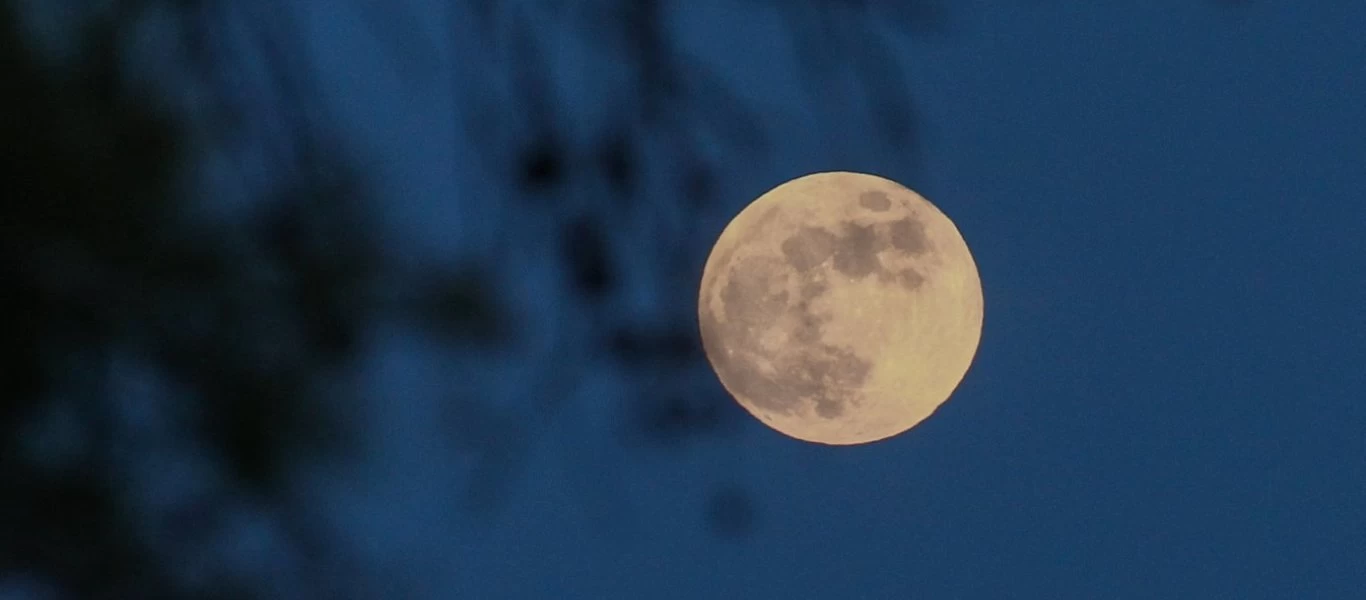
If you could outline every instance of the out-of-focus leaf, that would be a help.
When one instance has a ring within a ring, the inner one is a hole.
[[[498,301],[491,288],[491,278],[480,271],[472,269],[453,273],[434,273],[425,275],[420,283],[414,285],[415,292],[408,301],[407,309],[418,321],[421,328],[448,340],[459,341],[470,341],[487,344],[506,340],[512,333],[512,324],[507,321],[507,316],[499,307]]]
[[[751,495],[738,485],[723,485],[714,491],[707,502],[705,513],[707,525],[713,534],[722,538],[733,540],[745,537],[753,533],[757,526],[757,512]]]
[[[625,440],[650,446],[674,446],[678,444],[696,442],[731,430],[738,407],[728,405],[729,399],[722,394],[705,393],[683,386],[670,387],[655,385],[644,389],[649,395],[640,396],[628,404],[627,415],[628,430],[623,432]]]
[[[568,152],[553,136],[545,135],[536,138],[523,150],[518,158],[518,166],[517,179],[524,191],[535,193],[544,193],[562,185],[567,169],[566,164]]]
[[[611,290],[617,283],[616,267],[612,263],[612,256],[607,245],[603,226],[587,217],[577,217],[565,226],[561,246],[571,284],[575,290],[591,298],[600,298]]]
[[[702,357],[700,342],[694,332],[688,329],[649,330],[636,327],[623,326],[611,331],[608,340],[608,348],[614,358],[636,367],[648,362],[663,363],[680,366],[694,363]]]
[[[910,101],[910,90],[900,70],[901,64],[889,47],[889,42],[881,36],[874,35],[865,37],[856,54],[858,69],[865,97],[870,104],[877,129],[887,142],[899,147],[912,141],[916,119]]]
[[[607,183],[618,196],[624,198],[631,198],[636,190],[637,180],[639,176],[637,161],[638,152],[634,140],[623,127],[609,130],[598,143],[596,153],[597,165]]]

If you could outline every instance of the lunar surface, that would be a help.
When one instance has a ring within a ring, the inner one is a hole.
[[[741,211],[721,233],[704,267],[699,296],[699,325],[705,352],[723,385],[749,413],[777,431],[801,440],[834,445],[859,444],[894,436],[923,421],[948,399],[968,370],[980,340],[984,301],[975,263],[958,229],[944,214],[918,194],[888,179],[860,173],[830,172],[804,176],[775,187]]]

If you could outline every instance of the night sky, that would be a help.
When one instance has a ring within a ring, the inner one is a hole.
[[[464,596],[636,598],[763,597],[990,597],[1223,598],[1354,597],[1366,581],[1366,326],[1366,236],[1366,43],[1366,4],[1263,1],[1244,3],[953,3],[938,29],[907,33],[894,48],[909,81],[918,128],[915,152],[886,150],[858,109],[811,97],[780,45],[781,26],[713,2],[686,21],[689,46],[721,66],[728,82],[759,107],[776,141],[771,157],[753,160],[732,151],[716,213],[673,217],[690,236],[686,251],[697,264],[727,218],[775,183],[812,171],[846,169],[880,173],[924,193],[953,218],[975,252],[986,294],[985,330],[976,362],[953,399],[928,421],[899,438],[865,447],[833,448],[797,443],[745,420],[739,435],[662,456],[641,456],[616,449],[591,407],[613,394],[609,375],[591,376],[562,423],[548,425],[498,516],[476,526],[444,513],[445,529],[429,529],[427,501],[390,508],[391,548],[421,549],[435,578]],[[371,132],[395,151],[423,188],[400,219],[428,222],[433,240],[445,239],[428,206],[463,196],[416,134],[422,107],[382,105],[352,95],[349,101],[390,119]],[[736,540],[717,540],[696,511],[716,485],[742,486],[753,493],[754,531]],[[687,280],[656,294],[693,299]],[[411,485],[424,478],[425,459],[410,458]],[[703,389],[720,394],[709,371],[698,369]]]
[[[538,123],[490,116],[523,109],[497,83],[513,61],[484,45],[473,20],[447,19],[444,0],[413,0],[401,35],[376,35],[359,13],[308,6],[297,13],[336,123],[381,187],[386,248],[414,264],[474,260],[497,266],[504,303],[526,323],[517,350],[493,354],[442,348],[423,335],[380,326],[371,337],[354,379],[369,396],[364,460],[304,482],[347,547],[416,598],[1356,598],[1366,586],[1366,25],[1366,3],[1253,0],[1245,2],[943,2],[913,27],[876,27],[890,45],[871,61],[905,80],[910,100],[890,117],[848,91],[851,66],[812,75],[803,71],[778,11],[763,3],[701,2],[674,10],[679,44],[713,69],[724,100],[701,91],[700,103],[736,102],[766,140],[756,146],[698,133],[716,179],[712,204],[690,205],[670,175],[682,167],[662,136],[637,152],[649,175],[624,209],[606,185],[582,184],[547,201],[509,184],[502,170]],[[903,435],[863,447],[829,447],[800,442],[768,430],[727,399],[718,433],[663,446],[632,440],[627,416],[642,396],[669,392],[715,399],[726,393],[700,355],[664,376],[584,349],[607,323],[695,328],[697,281],[708,249],[731,216],[772,186],[812,171],[876,172],[922,193],[953,219],[974,253],[985,292],[985,325],[976,360],[955,395],[934,416]],[[541,16],[554,88],[547,114],[570,141],[594,139],[620,111],[607,91],[626,77],[582,46],[594,25],[553,25],[562,15]],[[553,232],[580,218],[607,232],[607,251],[620,268],[615,291],[590,301],[569,291]],[[472,466],[482,454],[444,442],[453,388],[486,401],[492,414],[456,416],[484,437],[521,436],[493,477]],[[888,120],[909,123],[908,144],[888,142]],[[492,143],[479,127],[498,121]]]

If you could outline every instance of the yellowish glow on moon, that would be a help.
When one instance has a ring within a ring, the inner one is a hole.
[[[980,340],[984,302],[977,269],[963,237],[948,217],[920,195],[892,181],[872,175],[848,172],[827,172],[803,176],[773,188],[745,208],[724,228],[705,265],[700,288],[698,314],[704,349],[722,384],[748,412],[775,430],[800,440],[835,445],[861,444],[894,436],[923,421],[947,400],[967,372]]]

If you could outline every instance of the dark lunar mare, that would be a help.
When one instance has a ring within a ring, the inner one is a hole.
[[[791,303],[787,291],[768,291],[780,286],[790,270],[783,262],[767,257],[747,257],[737,261],[721,294],[726,322],[722,325],[711,312],[703,314],[703,344],[721,379],[732,391],[764,410],[779,414],[790,414],[805,401],[814,404],[818,415],[827,418],[839,417],[847,403],[855,399],[858,389],[866,379],[872,366],[847,349],[821,342],[822,327],[830,318],[810,310],[811,301],[827,290],[817,274],[802,275],[801,295]],[[778,355],[771,355],[762,348],[759,340],[763,333],[775,327],[792,328],[792,346]],[[773,374],[765,374],[760,367],[760,357],[769,359],[775,368]],[[795,328],[790,324],[796,318]]]
[[[782,258],[753,256],[718,266],[729,269],[727,284],[720,292],[725,318],[724,324],[709,310],[701,314],[703,344],[725,386],[760,408],[778,414],[789,414],[806,401],[815,405],[816,414],[829,420],[840,416],[850,403],[856,403],[873,365],[849,349],[822,342],[823,328],[831,316],[813,311],[813,302],[828,290],[824,269],[815,268],[831,259],[834,270],[856,279],[871,276],[915,290],[924,280],[914,269],[891,270],[883,266],[876,253],[889,248],[916,256],[930,249],[922,223],[911,217],[888,223],[869,225],[844,222],[836,233],[820,227],[803,227],[780,243]],[[766,355],[759,341],[763,333],[777,326],[790,330],[792,345],[777,356]],[[883,204],[870,192],[860,198],[860,203],[873,211]],[[797,277],[797,298],[789,297],[787,277]],[[769,359],[775,370],[771,375],[760,370],[760,357]]]
[[[891,202],[885,193],[878,191],[868,191],[861,194],[859,198],[859,204],[863,207],[870,210],[878,212],[889,210]]]

